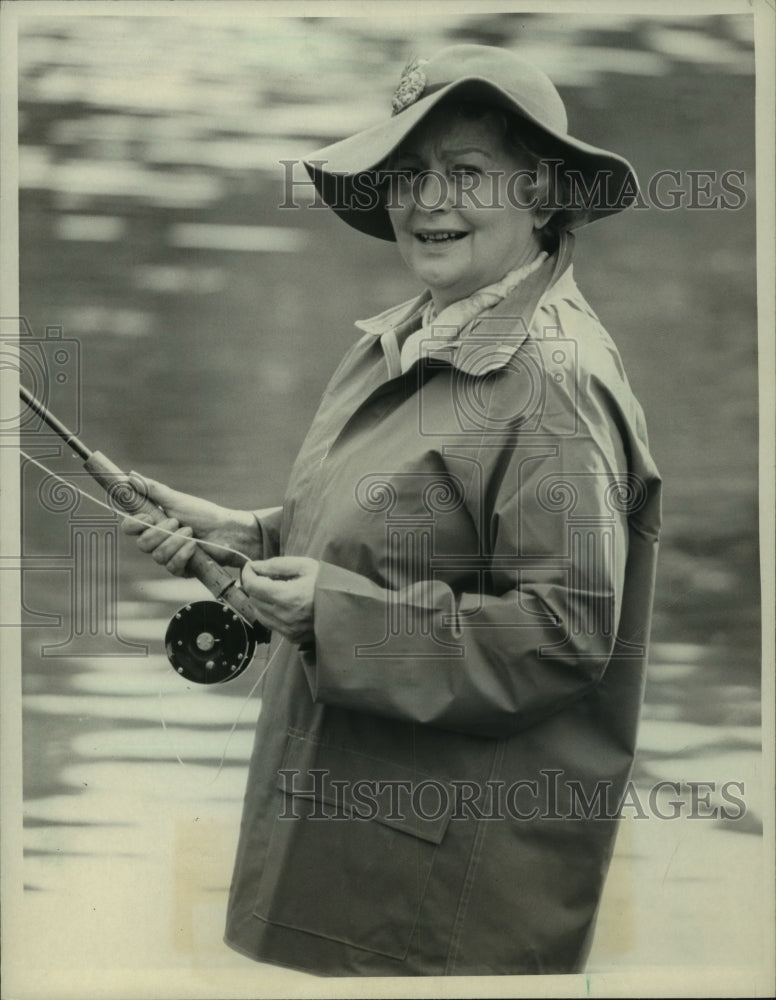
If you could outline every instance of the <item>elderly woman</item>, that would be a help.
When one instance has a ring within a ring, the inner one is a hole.
[[[335,371],[298,457],[281,508],[233,512],[151,482],[148,493],[168,512],[170,535],[129,522],[141,548],[180,575],[199,541],[224,543],[250,556],[240,579],[273,637],[230,897],[226,942],[254,959],[330,975],[511,974],[577,972],[585,961],[632,762],[643,684],[659,520],[659,479],[647,448],[643,415],[629,387],[616,349],[573,281],[571,229],[619,210],[637,195],[636,181],[626,160],[568,136],[563,103],[548,77],[506,50],[461,44],[406,68],[388,121],[312,155],[306,165],[322,197],[346,223],[374,237],[395,240],[405,262],[427,291],[357,326],[364,332]]]

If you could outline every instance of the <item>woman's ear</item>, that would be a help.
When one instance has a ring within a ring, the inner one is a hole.
[[[548,199],[548,185],[546,178],[542,178],[540,172],[531,173],[530,178],[526,178],[524,192],[526,203],[531,206],[534,229],[539,230],[544,228],[554,213],[554,208],[547,207],[550,203]]]
[[[554,215],[553,209],[537,207],[533,212],[533,219],[534,229],[539,230],[543,229]]]

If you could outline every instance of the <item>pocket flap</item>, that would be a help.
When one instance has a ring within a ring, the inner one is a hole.
[[[373,820],[399,831],[434,844],[441,843],[448,825],[454,802],[452,788],[429,773],[353,750],[322,742],[311,734],[289,732],[283,766],[278,772],[278,788],[290,796],[315,800],[335,807],[356,820]],[[337,813],[332,810],[325,814],[333,817]]]

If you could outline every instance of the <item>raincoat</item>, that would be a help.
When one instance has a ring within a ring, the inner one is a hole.
[[[365,333],[338,366],[294,466],[283,506],[261,518],[265,554],[307,555],[321,561],[314,599],[315,642],[304,649],[274,638],[251,763],[224,940],[238,951],[259,960],[329,975],[513,974],[574,972],[583,966],[614,841],[618,806],[630,774],[642,698],[659,524],[659,479],[648,448],[642,412],[628,385],[617,351],[574,283],[566,239],[558,252],[458,342],[431,345],[428,356],[401,374],[397,344],[417,325],[427,294],[360,325]]]

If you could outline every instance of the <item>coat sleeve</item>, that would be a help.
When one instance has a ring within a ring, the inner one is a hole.
[[[478,735],[502,738],[538,722],[581,697],[600,681],[612,655],[622,599],[628,548],[628,511],[638,500],[639,488],[629,473],[617,421],[605,405],[582,420],[579,434],[540,447],[513,445],[491,469],[491,481],[482,492],[481,530],[488,550],[487,571],[460,587],[431,573],[429,578],[394,588],[382,586],[344,567],[322,563],[315,594],[315,647],[300,654],[315,701]]]
[[[267,559],[279,555],[281,551],[280,537],[283,511],[282,506],[267,508],[252,511],[257,523],[262,545],[262,559]]]

